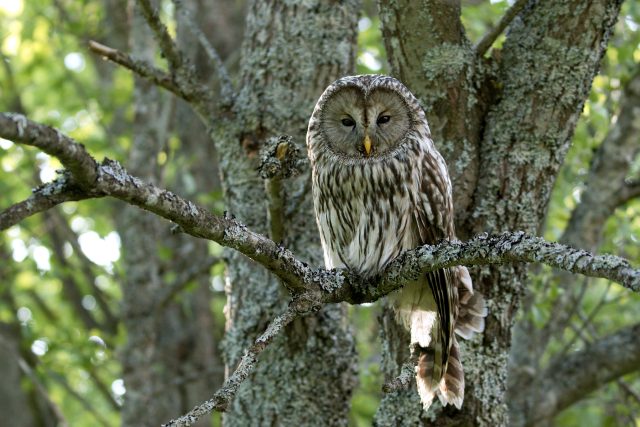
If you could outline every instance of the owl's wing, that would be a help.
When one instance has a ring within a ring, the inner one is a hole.
[[[444,239],[454,239],[453,211],[451,189],[447,171],[443,160],[437,155],[426,153],[420,166],[421,172],[416,178],[418,185],[413,216],[414,226],[420,245],[437,243]],[[457,307],[457,290],[452,273],[449,269],[442,269],[428,273],[426,279],[436,304],[440,327],[435,329],[433,339],[435,348],[433,372],[432,380],[438,382],[446,370],[449,357],[454,338],[454,330]]]

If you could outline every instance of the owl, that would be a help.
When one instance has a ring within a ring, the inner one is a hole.
[[[361,75],[341,78],[328,87],[317,102],[309,123],[307,137],[308,154],[312,168],[312,188],[316,220],[319,228],[326,268],[349,268],[364,277],[373,277],[402,252],[426,244],[455,239],[452,189],[445,162],[434,146],[425,115],[415,96],[398,79],[381,75]],[[410,351],[417,352],[416,377],[418,392],[426,411],[436,394],[442,403],[461,407],[464,394],[464,379],[456,333],[468,339],[474,332],[483,332],[486,310],[483,297],[474,290],[466,267],[459,266],[431,272],[406,286],[391,296],[396,318],[410,333],[411,343]]]

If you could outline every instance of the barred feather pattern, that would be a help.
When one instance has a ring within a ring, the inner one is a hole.
[[[455,239],[451,185],[445,162],[434,146],[425,115],[416,98],[402,83],[392,77],[377,75],[343,77],[327,88],[320,98],[310,119],[307,136],[308,153],[312,168],[312,187],[316,218],[323,248],[326,269],[346,267],[366,276],[374,276],[402,252],[420,245]],[[484,329],[485,305],[481,294],[474,292],[469,274],[465,267],[461,266],[432,272],[412,283],[408,283],[392,297],[397,319],[411,334],[411,350],[419,352],[416,370],[417,387],[425,410],[429,408],[435,395],[445,404],[462,405],[464,393],[464,378],[456,332],[465,339]],[[371,111],[399,111],[408,117],[379,138],[380,152],[359,152],[351,148],[352,133],[358,136],[361,124],[366,133],[372,128]],[[343,109],[354,117],[353,130],[342,130],[340,123],[334,123]],[[395,131],[397,138],[389,142]]]

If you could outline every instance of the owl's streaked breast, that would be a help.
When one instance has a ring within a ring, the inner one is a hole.
[[[413,227],[412,214],[416,201],[413,197],[420,192],[415,188],[420,176],[406,167],[404,155],[382,161],[362,164],[338,164],[334,162],[314,169],[313,174],[317,221],[320,229],[326,268],[348,267],[365,275],[376,274],[403,251],[414,248],[418,243],[418,238]]]

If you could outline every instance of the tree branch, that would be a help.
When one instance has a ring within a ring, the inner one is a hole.
[[[188,413],[163,425],[167,427],[189,426],[196,422],[201,416],[211,413],[213,411],[225,411],[228,405],[235,395],[240,385],[249,375],[254,369],[259,355],[287,325],[303,312],[300,307],[294,301],[285,312],[274,319],[265,330],[246,351],[234,373],[228,378],[220,389],[216,392],[212,398],[197,406]]]
[[[153,32],[162,52],[163,55],[167,60],[170,70],[174,73],[180,71],[184,65],[183,57],[175,42],[169,33],[167,28],[161,21],[156,8],[152,6],[150,0],[138,0],[137,2],[147,23]]]
[[[77,201],[92,198],[99,197],[81,189],[73,180],[67,172],[57,179],[51,182],[38,187],[32,190],[32,195],[28,198],[7,208],[0,212],[0,230],[4,230],[37,213],[48,210],[59,204],[70,201]]]
[[[18,357],[18,363],[21,370],[31,381],[35,387],[37,392],[44,400],[49,408],[55,416],[57,422],[62,427],[68,427],[69,425],[61,409],[51,398],[44,384],[41,382],[36,374],[26,361],[22,357]]]
[[[97,165],[94,159],[88,154],[83,145],[77,143],[54,128],[28,120],[24,115],[12,113],[1,113],[0,118],[0,127],[3,138],[40,148],[44,152],[58,158],[64,166],[76,180],[77,185],[84,190],[90,190],[97,179]]]
[[[494,27],[486,34],[482,38],[476,45],[474,49],[477,56],[482,57],[495,41],[506,28],[527,4],[529,0],[518,0],[507,10],[495,27]]]
[[[99,55],[132,71],[141,77],[146,79],[178,96],[193,105],[200,114],[207,115],[211,113],[210,106],[214,105],[209,88],[197,82],[193,79],[181,79],[177,80],[174,75],[166,72],[143,60],[104,45],[92,40],[87,43],[90,50]]]
[[[124,67],[132,71],[136,74],[151,81],[157,85],[164,88],[182,98],[189,101],[186,96],[173,80],[172,75],[158,68],[144,60],[136,58],[130,55],[92,40],[89,40],[88,45],[89,49],[100,56]]]
[[[298,146],[293,143],[293,138],[289,136],[270,137],[264,144],[260,152],[260,176],[264,179],[270,227],[270,235],[272,240],[279,242],[283,240],[285,236],[285,195],[282,187],[283,179],[298,175],[301,171],[304,163],[303,157]]]
[[[181,0],[172,0],[177,10],[184,18],[187,22],[187,27],[194,37],[196,37],[210,60],[213,63],[220,80],[220,85],[221,95],[225,104],[230,104],[235,96],[233,85],[226,68],[219,54],[193,19],[191,13]]]

